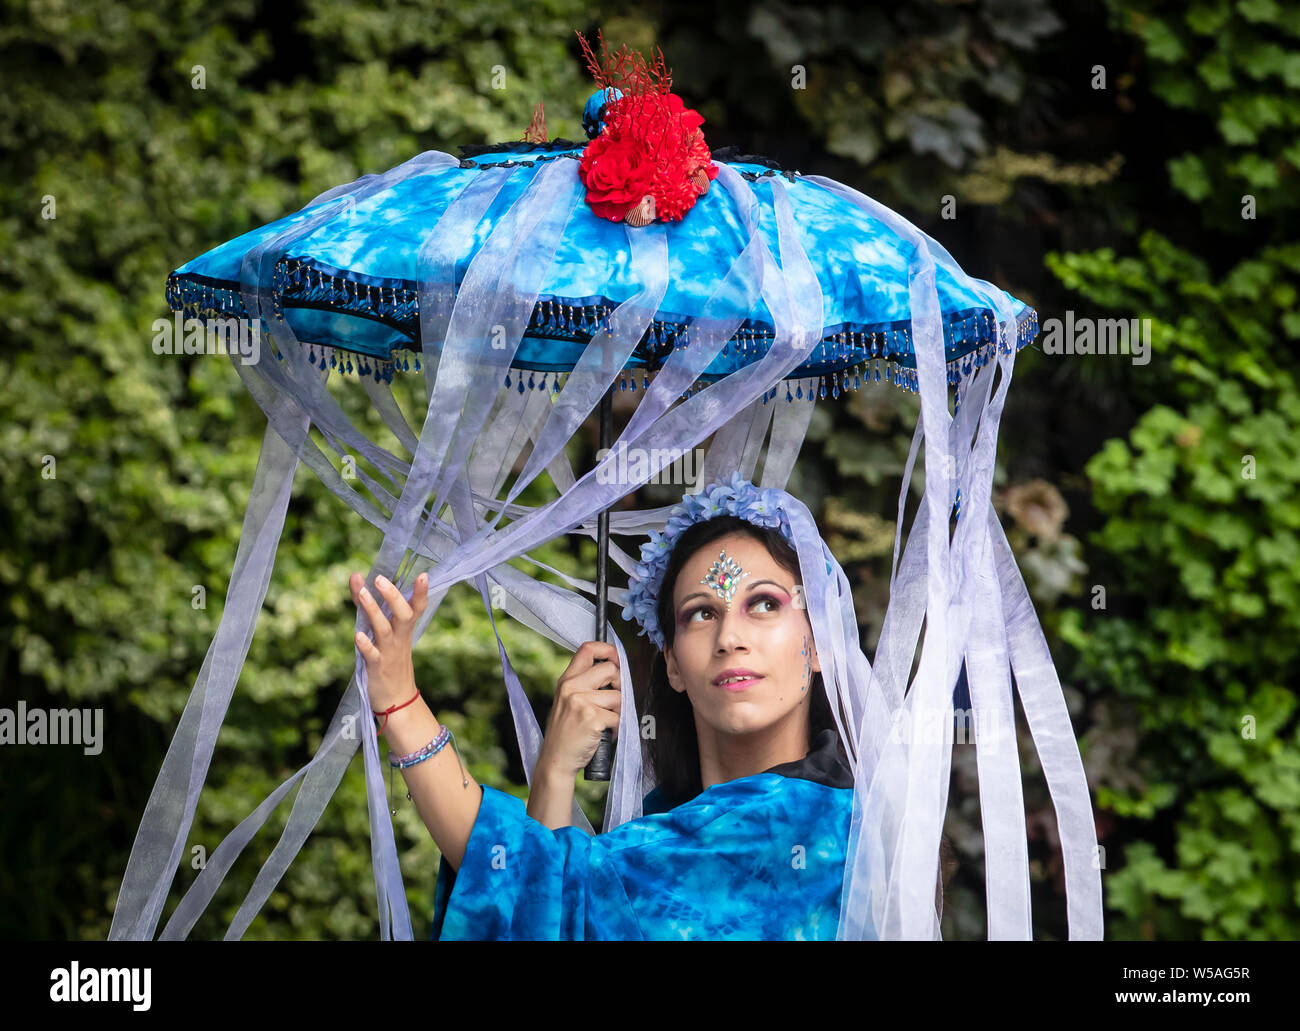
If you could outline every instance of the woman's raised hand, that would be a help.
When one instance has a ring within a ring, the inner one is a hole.
[[[600,743],[602,731],[608,728],[616,741],[621,707],[620,670],[617,649],[612,643],[589,641],[581,645],[558,682],[537,766],[542,773],[572,778],[589,763]],[[601,689],[602,685],[612,685],[615,690]]]
[[[428,575],[423,573],[416,579],[409,604],[393,583],[381,576],[375,576],[375,586],[389,606],[391,618],[385,616],[375,598],[365,586],[365,578],[360,572],[350,576],[349,584],[354,602],[367,613],[375,639],[359,632],[355,636],[355,642],[366,664],[371,706],[376,712],[410,699],[416,690],[412,657],[412,635],[415,622],[426,609]]]

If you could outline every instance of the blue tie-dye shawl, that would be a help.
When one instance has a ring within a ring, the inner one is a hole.
[[[776,766],[764,772],[713,785],[689,801],[668,810],[658,787],[645,796],[643,816],[594,837],[573,826],[552,830],[527,815],[524,801],[484,784],[480,809],[458,872],[442,858],[436,882],[432,940],[832,940],[836,937],[854,781],[835,730],[822,730],[806,758]]]

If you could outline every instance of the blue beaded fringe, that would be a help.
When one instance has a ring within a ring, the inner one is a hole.
[[[914,394],[920,390],[916,369],[889,356],[901,354],[911,357],[910,328],[906,325],[856,329],[845,327],[825,337],[809,360],[832,369],[786,379],[786,401],[804,398],[803,380],[816,378],[818,398],[860,389],[862,382],[889,382]],[[275,267],[271,297],[273,315],[283,318],[283,305],[320,307],[378,319],[414,334],[419,319],[417,290],[363,283],[298,259],[282,259]],[[954,351],[975,342],[976,349],[947,361],[947,382],[955,387],[958,407],[964,380],[994,356],[994,314],[984,309],[950,314],[945,323],[946,349]],[[585,342],[601,329],[607,329],[611,304],[570,305],[551,298],[536,303],[527,332],[529,336]],[[248,317],[238,286],[173,275],[167,281],[167,300],[172,309],[199,318]],[[316,344],[305,344],[311,364],[370,376],[390,382],[394,371],[421,371],[419,353],[408,347],[396,350],[386,359]],[[773,331],[748,322],[721,349],[724,357],[760,358],[772,344]],[[647,340],[654,358],[661,361],[675,348],[689,346],[689,322],[653,321]],[[523,369],[513,378],[519,392],[525,390],[523,372],[528,372],[528,389],[543,389],[560,390],[560,372],[542,372],[538,382],[535,371]],[[1029,308],[1017,324],[1017,351],[1034,339],[1039,329],[1037,312]],[[628,370],[620,377],[618,390],[636,390],[636,370]],[[648,372],[641,369],[642,389],[648,387]],[[701,380],[685,397],[709,384]],[[779,396],[775,386],[762,401]],[[414,353],[414,361],[402,354],[403,350]],[[504,385],[513,385],[508,373]]]

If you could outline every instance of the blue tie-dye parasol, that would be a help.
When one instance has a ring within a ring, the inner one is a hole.
[[[607,538],[663,529],[669,510],[608,510],[684,452],[709,440],[699,483],[740,476],[783,488],[803,440],[814,400],[885,380],[920,395],[921,410],[900,496],[890,603],[873,667],[861,653],[847,580],[820,568],[821,543],[810,523],[795,533],[826,690],[855,770],[858,801],[839,932],[840,938],[938,937],[933,887],[951,755],[935,744],[890,738],[889,713],[923,706],[952,715],[952,688],[965,662],[976,723],[984,712],[1013,740],[1012,666],[1061,824],[1072,937],[1101,937],[1100,887],[1088,790],[1049,652],[990,500],[998,424],[1016,353],[1038,333],[1036,312],[1004,291],[968,276],[939,244],[883,205],[837,181],[782,169],[768,159],[705,147],[700,118],[671,93],[667,69],[626,53],[597,60],[586,51],[599,86],[583,117],[590,142],[546,141],[540,108],[523,141],[462,149],[461,159],[435,151],[329,191],[298,212],[232,240],[180,267],[168,278],[168,300],[179,314],[255,327],[272,361],[231,361],[269,420],[223,618],[143,818],[115,911],[112,938],[152,938],[270,575],[293,472],[299,459],[385,536],[373,569],[405,590],[427,569],[430,599],[417,640],[453,583],[472,579],[485,601],[567,647],[605,637],[605,551],[630,576],[638,564]],[[359,742],[343,730],[370,708],[362,659],[317,755],[232,832],[173,912],[162,937],[185,937],[246,842],[295,783],[303,782],[284,833],[227,934],[241,937],[317,820]],[[1027,858],[1018,759],[979,749],[988,867],[990,937],[1029,937]],[[381,937],[412,937],[374,735],[363,734]],[[596,537],[601,550],[595,584],[554,572],[574,590],[532,578],[508,562],[567,532]],[[333,369],[356,373],[409,459],[372,444],[345,416],[323,382]],[[638,748],[621,748],[614,762],[604,828],[638,817],[648,788]],[[523,766],[530,779],[543,734],[497,635]],[[581,479],[572,472],[563,447],[599,406],[603,454]],[[422,373],[427,404],[417,430],[389,389],[394,371]],[[905,498],[921,440],[925,442],[925,498],[900,556]],[[640,400],[613,448],[609,403],[613,389],[640,391]],[[639,740],[627,662],[622,662],[621,740]],[[313,424],[338,457],[356,452],[361,493],[307,433]],[[515,500],[545,470],[559,494],[536,508]],[[923,616],[927,622],[917,677],[906,689]],[[574,825],[592,830],[575,801]]]
[[[445,289],[454,297],[474,259],[519,231],[518,203],[544,190],[576,206],[551,211],[554,250],[528,267],[536,281],[515,287],[537,295],[502,383],[518,389],[559,389],[618,307],[644,290],[625,225],[596,215],[582,200],[576,167],[586,144],[562,140],[463,147],[460,161],[428,152],[384,176],[364,176],[347,192],[232,240],[179,267],[168,279],[168,299],[174,310],[247,319],[240,273],[246,258],[289,231],[296,240],[273,264],[270,302],[314,363],[391,381],[394,370],[419,371],[423,337],[420,313],[421,273],[433,247],[447,263]],[[668,277],[647,328],[619,369],[618,390],[642,389],[675,348],[690,345],[692,321],[706,312],[738,326],[696,378],[696,385],[710,384],[758,361],[772,346],[776,321],[754,283],[732,282],[719,297],[718,288],[756,234],[772,254],[778,254],[777,180],[823,296],[821,338],[809,355],[783,376],[785,393],[801,399],[805,380],[814,378],[819,398],[883,379],[915,392],[918,386],[909,294],[909,260],[915,244],[874,212],[854,190],[825,178],[783,170],[771,159],[734,153],[735,147],[714,151],[711,158],[728,179],[744,180],[750,191],[709,190],[682,221],[642,234],[667,250]],[[957,386],[989,358],[998,313],[942,249],[935,265],[948,383]],[[1002,290],[1015,318],[1017,347],[1027,345],[1039,331],[1035,311]]]

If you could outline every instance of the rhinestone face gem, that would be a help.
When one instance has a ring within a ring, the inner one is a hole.
[[[728,610],[738,588],[740,580],[749,575],[740,566],[734,558],[729,558],[723,550],[701,583],[714,589],[724,601]]]

